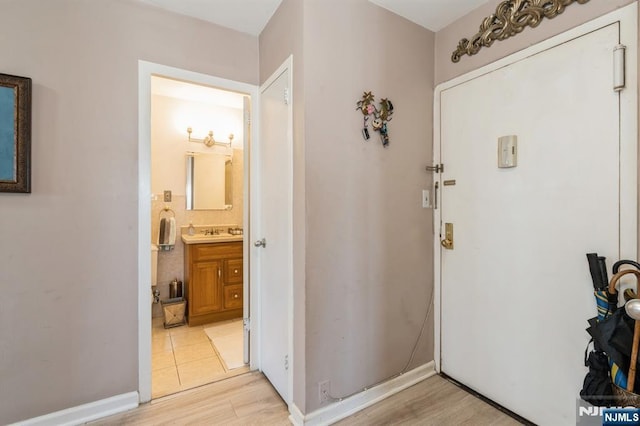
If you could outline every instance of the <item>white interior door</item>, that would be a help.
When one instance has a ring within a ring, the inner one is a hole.
[[[264,239],[264,244],[254,248],[259,262],[261,343],[260,352],[261,365],[263,372],[284,400],[289,403],[290,390],[289,367],[290,361],[290,335],[292,272],[292,104],[289,99],[291,67],[282,68],[262,86],[260,102],[259,181],[260,192],[259,199],[260,208],[259,229],[255,235],[260,239]]]
[[[609,264],[622,257],[635,259],[636,221],[621,222],[621,203],[636,196],[624,181],[629,174],[621,171],[630,160],[635,171],[635,148],[630,148],[634,157],[624,159],[620,133],[621,112],[619,94],[613,91],[612,49],[619,43],[620,23],[614,23],[471,79],[441,91],[440,162],[445,164],[445,172],[440,176],[442,237],[445,223],[453,223],[453,250],[440,248],[440,365],[441,371],[527,419],[541,425],[574,424],[577,400],[584,376],[583,355],[589,337],[585,331],[587,319],[595,316],[595,304],[585,254],[593,251],[607,257]],[[517,167],[497,168],[498,137],[517,135]],[[621,242],[621,231],[634,240]]]

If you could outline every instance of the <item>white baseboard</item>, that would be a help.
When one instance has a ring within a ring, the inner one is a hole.
[[[289,406],[290,417],[289,415],[289,421],[295,426],[300,426],[304,425],[304,421],[305,417],[297,406],[293,403]]]
[[[48,414],[15,423],[13,425],[22,426],[47,426],[51,425],[64,426],[68,426],[77,425],[122,412],[138,407],[139,396],[136,391],[127,393],[100,400]]]
[[[329,425],[349,416],[397,393],[436,374],[434,361],[430,362],[374,387],[363,391],[353,396],[337,402],[312,412],[304,416],[296,405],[292,403],[289,409],[290,413],[289,420],[296,426],[310,426]]]

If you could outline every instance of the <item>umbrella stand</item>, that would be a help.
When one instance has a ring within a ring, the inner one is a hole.
[[[640,299],[632,299],[625,304],[625,311],[631,318],[635,320],[634,325],[634,331],[628,378],[627,389],[630,393],[634,391],[634,387],[636,372],[636,366],[638,354],[638,346],[640,342]]]
[[[634,320],[634,331],[631,352],[631,356],[627,381],[627,391],[633,393],[636,373],[636,366],[638,354],[638,347],[640,343],[640,299],[630,299],[625,305],[625,312]],[[628,269],[616,273],[612,278],[608,288],[608,294],[617,296],[616,284],[624,275],[631,274],[635,275],[637,283],[640,282],[640,271],[633,269]],[[636,294],[638,294],[638,283],[636,285]]]
[[[634,391],[634,387],[636,372],[636,366],[638,354],[638,346],[640,342],[640,321],[636,319],[635,321],[633,342],[632,347],[632,352],[630,362],[630,366],[628,375],[627,388],[628,391],[632,392]]]

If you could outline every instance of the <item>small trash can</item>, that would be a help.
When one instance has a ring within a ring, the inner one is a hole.
[[[168,299],[161,301],[162,309],[164,317],[164,328],[170,328],[180,326],[185,324],[186,322],[185,314],[186,310],[186,301],[183,297],[174,298]]]

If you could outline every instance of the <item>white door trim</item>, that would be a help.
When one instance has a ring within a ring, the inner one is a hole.
[[[293,55],[290,55],[266,81],[259,88],[260,95],[288,69],[288,117],[287,140],[288,171],[289,177],[287,187],[281,189],[286,190],[287,204],[289,220],[289,229],[286,237],[287,255],[286,267],[287,271],[286,295],[287,301],[287,330],[289,338],[287,345],[288,358],[287,383],[288,390],[286,403],[291,408],[293,397],[294,345],[293,340],[293,106],[294,102],[293,93]],[[261,187],[258,181],[259,175],[260,143],[254,145],[252,160],[252,187],[258,190],[253,192],[251,201],[256,214],[252,215],[251,224],[252,229],[260,229],[259,216],[262,211],[262,206],[260,202],[260,194],[257,193]],[[259,265],[254,262],[251,267],[254,276],[258,277]],[[253,311],[251,316],[259,317],[260,312]],[[260,309],[260,303],[255,303],[251,305]],[[261,288],[261,283],[257,284],[257,294]],[[261,347],[262,342],[258,340],[257,345]],[[259,335],[261,335],[260,329],[257,329]]]
[[[157,75],[212,86],[249,95],[251,99],[252,115],[257,117],[258,105],[258,87],[253,85],[150,62],[139,60],[138,65],[138,337],[138,357],[139,361],[138,384],[141,403],[151,401],[151,304],[150,300],[151,284],[150,258],[151,230],[151,130],[150,126],[151,116],[151,75]],[[251,228],[249,232],[245,232],[244,247],[245,260],[244,264],[245,292],[250,285],[250,290],[256,287],[251,272],[251,260],[248,246],[251,239]],[[248,217],[254,216],[249,203],[250,195],[250,166],[243,169],[244,197],[244,229],[248,228]],[[256,337],[255,333],[250,333],[250,366],[251,370],[260,368],[256,346],[253,341]],[[251,144],[244,144],[244,164],[250,164]],[[250,140],[254,144],[257,139],[257,126],[253,125]],[[251,299],[249,308],[256,305],[258,301],[253,295],[254,291],[249,291]],[[252,326],[258,327],[258,318],[252,318]],[[245,304],[245,318],[247,313]]]
[[[620,95],[621,121],[622,125],[620,130],[621,146],[621,185],[620,190],[621,210],[620,224],[622,230],[631,230],[627,232],[621,232],[620,251],[622,257],[636,259],[637,248],[638,210],[637,158],[638,128],[636,111],[637,95],[637,19],[638,7],[636,2],[616,10],[603,16],[478,69],[438,85],[434,94],[434,129],[433,160],[434,164],[440,163],[441,150],[441,120],[440,111],[441,95],[443,91],[524,59],[616,22],[620,22],[620,41],[627,46],[626,68],[626,87]],[[441,371],[441,250],[439,232],[441,225],[441,209],[434,209],[434,228],[435,232],[434,245],[434,358],[437,372]],[[439,180],[439,175],[435,175],[434,181]]]

